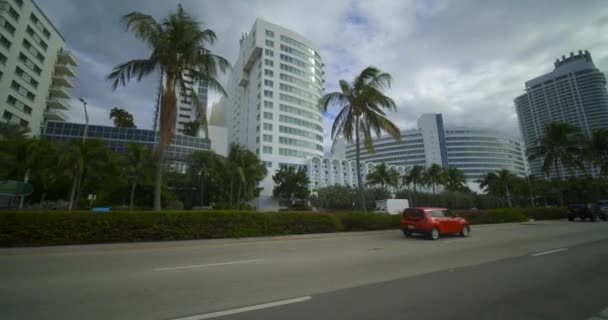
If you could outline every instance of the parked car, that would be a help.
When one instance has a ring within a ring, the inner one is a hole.
[[[607,213],[603,213],[598,201],[598,204],[593,204],[578,202],[580,203],[570,203],[568,206],[568,221],[574,221],[577,217],[583,221],[588,219],[593,222],[597,221],[598,217],[605,221],[607,218]]]
[[[459,234],[464,237],[468,237],[471,231],[470,226],[467,220],[454,214],[450,211],[444,208],[408,208],[403,211],[401,221],[401,228],[405,236],[409,237],[416,233],[424,234],[433,240],[438,239],[441,234]]]
[[[596,209],[598,212],[598,213],[603,220],[606,220],[608,217],[608,200],[600,200],[596,202]]]

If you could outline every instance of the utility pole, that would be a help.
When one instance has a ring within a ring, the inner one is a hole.
[[[88,129],[88,125],[89,121],[87,110],[87,103],[83,98],[79,98],[79,100],[83,103],[85,118],[85,125],[82,140],[83,144],[86,140],[87,133]]]

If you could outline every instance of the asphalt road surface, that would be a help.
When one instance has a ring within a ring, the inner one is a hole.
[[[0,319],[148,319],[187,320],[210,319],[479,319],[608,319],[608,223],[556,221],[474,226],[470,238],[443,237],[436,241],[404,238],[400,231],[367,232],[246,239],[8,249],[0,249]]]

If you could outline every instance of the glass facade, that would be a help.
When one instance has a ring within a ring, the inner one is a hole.
[[[87,139],[98,139],[104,141],[110,150],[121,153],[126,152],[127,145],[130,143],[137,143],[145,145],[151,149],[157,144],[158,136],[154,131],[141,129],[127,128],[120,128],[105,126],[93,125],[89,125],[87,131]],[[190,154],[196,151],[210,150],[210,141],[203,138],[181,135],[175,135],[168,149],[167,158],[170,160],[181,161],[185,161]],[[50,140],[63,143],[78,139],[82,139],[84,132],[84,124],[62,122],[52,121],[48,121],[44,128],[43,135]]]

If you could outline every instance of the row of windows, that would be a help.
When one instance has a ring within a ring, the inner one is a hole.
[[[280,89],[285,91],[288,92],[293,93],[299,96],[313,100],[316,100],[320,98],[319,96],[311,93],[305,90],[299,89],[292,86],[281,83],[280,84]]]
[[[274,32],[270,30],[265,30],[265,34],[267,37],[274,38]]]
[[[318,93],[320,96],[322,93],[322,89],[319,87],[313,85],[308,82],[292,76],[282,73],[280,73],[280,78],[281,80],[296,84],[300,86],[301,87],[312,90],[312,91]]]
[[[279,143],[282,144],[301,147],[311,149],[315,149],[319,151],[323,151],[323,146],[313,143],[296,139],[279,136]]]
[[[279,97],[281,101],[289,102],[294,104],[313,109],[317,108],[319,107],[315,104],[310,102],[299,98],[284,94],[281,93]]]
[[[280,50],[284,52],[288,53],[311,62],[312,64],[314,60],[314,64],[318,67],[322,65],[310,55],[305,53],[301,51],[285,45],[281,44],[280,46]]]
[[[288,106],[289,105],[280,104],[280,110],[286,112],[303,116],[307,118],[312,119],[319,121],[322,121],[322,116],[318,114],[303,110],[296,107]]]
[[[32,108],[29,106],[18,100],[14,97],[12,95],[8,95],[6,102],[10,105],[16,108],[29,115],[32,111]]]
[[[0,17],[0,26],[2,26],[6,31],[12,35],[13,35],[16,30],[16,28],[7,20],[3,17]]]
[[[0,2],[0,11],[7,11],[10,17],[11,16],[15,21],[17,23],[20,17],[19,13],[8,3],[6,2]]]
[[[30,21],[42,32],[44,36],[48,39],[50,38],[50,34],[49,30],[44,27],[40,21],[33,12],[30,16]],[[17,0],[20,1],[22,0]]]
[[[318,154],[297,150],[290,149],[284,148],[279,148],[279,155],[285,156],[296,157],[304,158],[307,157],[314,157],[318,156]]]
[[[321,83],[321,79],[316,75],[313,73],[306,71],[300,70],[302,69],[297,68],[281,63],[280,66],[280,70],[286,71],[305,78],[309,78],[314,82],[316,82]]]
[[[320,59],[320,56],[312,49],[302,43],[298,41],[283,35],[281,35],[280,38],[281,41],[287,43],[305,51],[305,52],[309,52],[315,56],[315,57]]]
[[[43,70],[34,63],[34,62],[21,52],[18,58],[21,62],[33,71],[38,75],[40,75],[42,71]]]
[[[29,124],[29,122],[15,115],[10,112],[5,110],[2,117],[4,121],[5,121],[13,123],[18,124],[23,127],[27,127]]]
[[[324,129],[320,125],[307,121],[291,117],[290,116],[280,115],[279,119],[281,122],[294,124],[300,126],[316,130],[320,132]]]
[[[283,133],[300,136],[303,137],[313,139],[318,141],[323,142],[323,136],[299,129],[285,126],[280,126],[279,129],[280,132]]]
[[[31,54],[37,58],[40,62],[44,62],[44,56],[36,49],[35,49],[27,39],[24,39],[23,42],[23,47],[27,49]]]
[[[25,88],[15,81],[12,81],[11,85],[11,89],[15,90],[17,92],[24,97],[30,100],[30,101],[34,101],[35,97],[35,95],[31,92]]]
[[[48,48],[48,46],[47,44],[30,26],[27,26],[26,31],[26,32],[37,44],[41,46],[41,47],[45,52]]]

